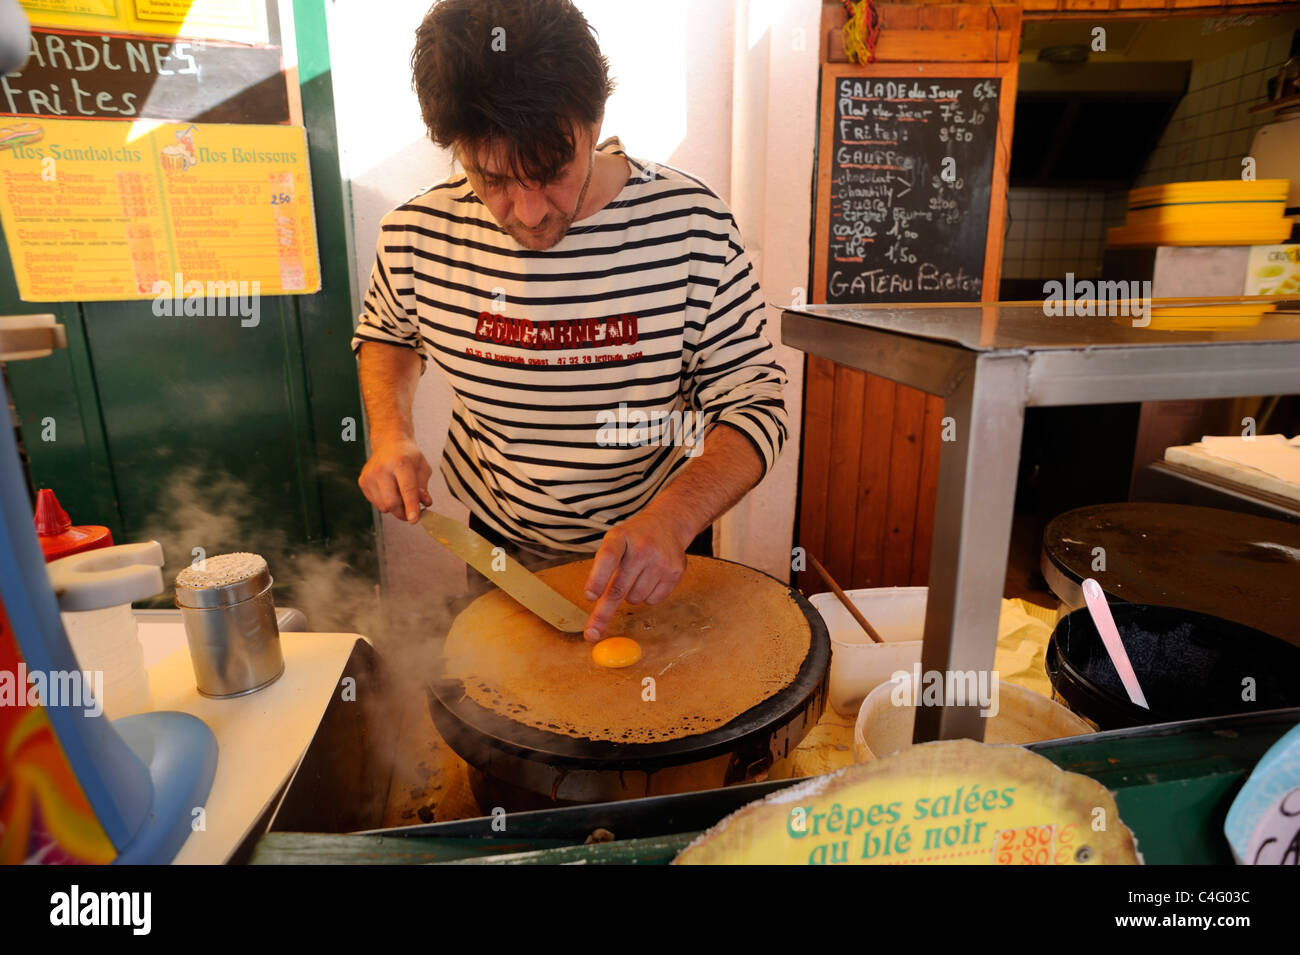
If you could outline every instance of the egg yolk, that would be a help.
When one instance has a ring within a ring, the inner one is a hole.
[[[627,637],[610,637],[595,644],[592,649],[592,658],[595,663],[602,666],[612,668],[626,667],[636,663],[642,658],[642,650],[639,644]]]

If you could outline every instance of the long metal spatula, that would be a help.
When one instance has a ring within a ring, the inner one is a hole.
[[[508,555],[493,556],[494,545],[462,523],[425,508],[419,521],[434,539],[445,546],[524,607],[560,631],[581,634],[590,615],[565,598]],[[499,566],[504,560],[504,570],[494,569],[494,560]]]

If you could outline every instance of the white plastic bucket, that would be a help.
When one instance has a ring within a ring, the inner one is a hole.
[[[899,587],[850,590],[845,593],[886,642],[875,644],[833,593],[816,594],[808,599],[826,623],[832,647],[828,692],[830,705],[841,716],[852,716],[857,713],[865,696],[899,670],[911,671],[913,664],[920,661],[928,587]]]
[[[1019,744],[1093,733],[1093,727],[1074,713],[1050,699],[1014,684],[997,681],[997,712],[986,720],[985,742]],[[860,709],[854,731],[854,758],[859,763],[890,754],[911,745],[916,711],[915,705],[896,705],[893,696],[896,684],[886,681],[869,693]],[[915,701],[916,680],[909,676],[913,692],[906,698]]]

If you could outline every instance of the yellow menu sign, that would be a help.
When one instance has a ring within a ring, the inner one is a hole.
[[[1025,865],[1133,864],[1140,862],[1133,836],[1120,820],[1112,795],[1089,777],[1063,771],[1046,759],[1016,746],[992,746],[960,740],[916,745],[888,757],[852,767],[781,790],[730,815],[678,854],[675,864],[958,864]]]
[[[269,40],[265,0],[19,0],[33,26],[83,30],[94,32],[139,33],[157,36],[181,36],[228,40],[246,43],[264,43]]]
[[[305,134],[301,127],[191,124],[128,124],[43,119],[0,127],[0,214],[22,300],[35,302],[151,299],[172,288],[178,296],[191,283],[245,283],[256,294],[306,294],[321,288]]]

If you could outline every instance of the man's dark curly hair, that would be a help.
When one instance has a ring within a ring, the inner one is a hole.
[[[584,15],[568,0],[443,0],[431,8],[418,29],[411,61],[414,86],[431,139],[442,147],[504,148],[505,172],[524,182],[547,183],[575,156],[574,125],[598,123],[613,87],[606,62]]]

